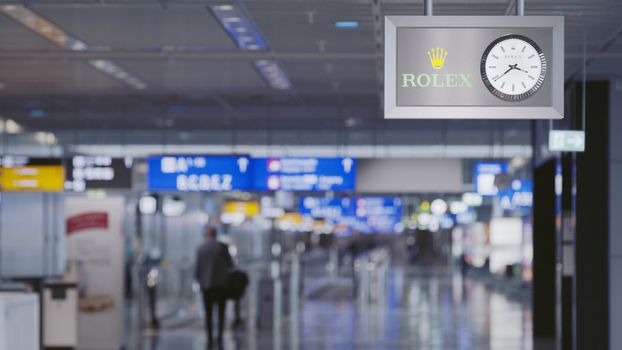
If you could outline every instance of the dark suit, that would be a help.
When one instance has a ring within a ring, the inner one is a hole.
[[[233,266],[232,259],[228,250],[228,246],[214,239],[207,241],[200,246],[197,252],[197,256],[195,273],[195,277],[202,289],[206,317],[207,335],[208,343],[212,344],[212,315],[213,305],[216,304],[218,308],[218,340],[221,344],[224,327],[224,320],[226,301],[226,288],[229,272]]]

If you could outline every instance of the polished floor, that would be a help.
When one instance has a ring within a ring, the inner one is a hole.
[[[256,329],[250,322],[237,329],[228,328],[225,335],[225,349],[245,349],[252,350],[275,349],[315,350],[324,349],[426,349],[529,350],[534,349],[531,333],[532,323],[529,302],[524,298],[513,296],[478,279],[468,278],[464,280],[457,274],[449,272],[425,272],[393,267],[389,273],[386,294],[377,295],[374,301],[367,303],[353,302],[350,279],[336,279],[324,284],[314,292],[309,294],[301,301],[299,310],[283,317],[281,325],[274,330]],[[184,320],[165,327],[158,331],[145,331],[130,348],[144,350],[189,349],[206,349],[202,318],[190,316]]]

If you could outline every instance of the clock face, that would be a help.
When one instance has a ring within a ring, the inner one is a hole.
[[[490,92],[502,99],[508,101],[522,101],[535,94],[542,85],[546,75],[546,59],[542,51],[534,41],[522,35],[506,35],[495,40],[485,49],[481,62],[481,75],[484,83]]]

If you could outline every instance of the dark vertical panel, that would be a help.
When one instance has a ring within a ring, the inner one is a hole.
[[[560,314],[561,318],[561,350],[573,350],[573,293],[574,285],[573,280],[574,276],[564,275],[561,278],[560,292],[561,292]],[[571,219],[573,212],[573,190],[574,178],[573,180],[574,167],[572,154],[566,153],[561,157],[562,173],[562,191],[561,195],[562,217],[562,233],[568,229],[573,230]],[[561,245],[562,251],[566,248],[574,249],[574,243],[570,237],[561,236]],[[568,224],[571,227],[563,227]],[[565,255],[561,251],[560,255]],[[569,259],[564,256],[563,259]]]
[[[533,236],[533,274],[533,333],[535,337],[554,337],[556,320],[555,314],[556,300],[556,290],[555,286],[556,276],[556,227],[555,223],[556,211],[555,177],[557,165],[556,160],[552,159],[536,168],[534,174],[534,204],[533,213],[534,217]]]
[[[607,82],[587,82],[587,109],[586,152],[577,155],[577,192],[576,199],[577,203],[576,260],[576,289],[577,349],[609,349],[609,220],[608,216],[609,176],[608,136],[609,120],[609,87]],[[581,110],[581,100],[577,99],[577,111]],[[581,92],[581,86],[578,86],[578,97]]]

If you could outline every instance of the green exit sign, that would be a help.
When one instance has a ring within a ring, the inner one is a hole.
[[[574,152],[583,152],[585,149],[585,131],[554,130],[549,131],[549,151]]]

